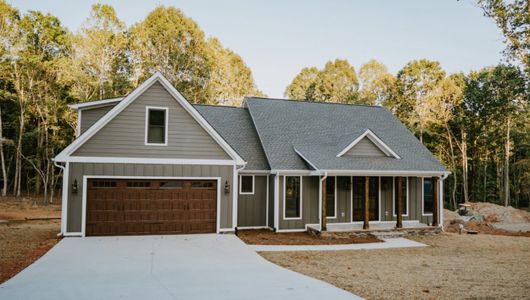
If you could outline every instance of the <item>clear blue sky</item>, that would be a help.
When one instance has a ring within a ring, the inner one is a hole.
[[[502,58],[500,52],[504,49],[502,35],[490,19],[483,16],[481,11],[472,0],[422,0],[352,1],[270,0],[266,1],[234,0],[217,1],[195,0],[182,1],[176,0],[140,1],[134,0],[98,1],[110,4],[115,8],[119,17],[129,26],[141,20],[157,5],[174,6],[196,21],[208,36],[216,36],[227,47],[240,54],[252,71],[258,87],[270,97],[282,97],[285,88],[301,68],[308,66],[322,67],[326,61],[338,58],[346,59],[357,69],[362,64],[373,58],[385,64],[394,75],[409,60],[424,58],[440,61],[443,68],[448,72],[476,70],[500,62]],[[48,12],[58,17],[71,31],[75,31],[88,16],[90,5],[96,1],[68,0],[7,0],[21,11],[32,9]]]

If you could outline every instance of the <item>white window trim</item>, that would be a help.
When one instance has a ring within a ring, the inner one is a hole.
[[[409,215],[409,177],[403,177],[407,180],[405,180],[406,188],[406,193],[405,197],[406,205],[406,214],[402,214],[403,217],[408,217]],[[397,215],[395,209],[395,203],[396,199],[395,190],[395,178],[397,177],[392,177],[393,182],[392,189],[393,193],[392,204],[392,213],[393,217],[397,217]]]
[[[328,178],[333,177],[335,181],[334,186],[334,212],[333,216],[326,216],[326,219],[336,219],[337,217],[337,185],[338,177],[336,176],[328,176]],[[327,213],[327,210],[326,211]]]
[[[376,135],[369,129],[368,129],[345,148],[339,153],[335,156],[337,157],[341,157],[351,149],[364,138],[366,137],[369,139],[386,155],[390,157],[393,157],[397,159],[401,159],[402,158],[398,155]]]
[[[303,176],[283,176],[283,219],[286,220],[301,220],[303,216],[303,200],[302,196],[303,186]],[[300,179],[300,207],[300,212],[299,217],[286,217],[286,193],[287,177],[299,177]]]
[[[239,178],[240,185],[239,186],[239,194],[244,195],[254,195],[255,189],[255,175],[240,175]],[[252,177],[252,191],[250,192],[242,192],[242,185],[243,187],[242,181],[242,177]]]
[[[168,107],[146,106],[145,119],[145,143],[143,143],[147,146],[167,146],[168,144]],[[158,110],[165,111],[165,138],[164,143],[149,143],[148,140],[149,118],[149,111],[152,110]]]
[[[433,213],[425,213],[424,210],[424,179],[426,178],[422,177],[421,184],[421,200],[422,212],[422,216],[433,216]],[[432,187],[435,188],[437,187]]]

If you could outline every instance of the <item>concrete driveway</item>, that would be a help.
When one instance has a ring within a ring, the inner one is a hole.
[[[359,299],[345,291],[323,282],[282,268],[263,259],[234,235],[189,235],[70,238],[64,239],[43,257],[16,276],[0,286],[0,299],[177,299]]]

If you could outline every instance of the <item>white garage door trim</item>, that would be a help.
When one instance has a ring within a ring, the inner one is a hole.
[[[216,208],[217,209],[216,216],[216,234],[221,232],[220,226],[221,200],[221,177],[180,177],[158,176],[116,176],[94,175],[84,175],[83,178],[82,208],[82,223],[81,234],[84,238],[86,235],[86,215],[87,193],[87,183],[88,179],[145,179],[156,180],[160,179],[175,180],[216,180],[217,184],[216,199],[217,203]]]

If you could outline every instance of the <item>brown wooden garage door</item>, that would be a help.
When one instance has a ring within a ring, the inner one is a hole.
[[[87,186],[86,235],[105,235],[158,234],[209,233],[216,232],[216,189],[216,181],[200,180],[142,180],[88,179]]]

